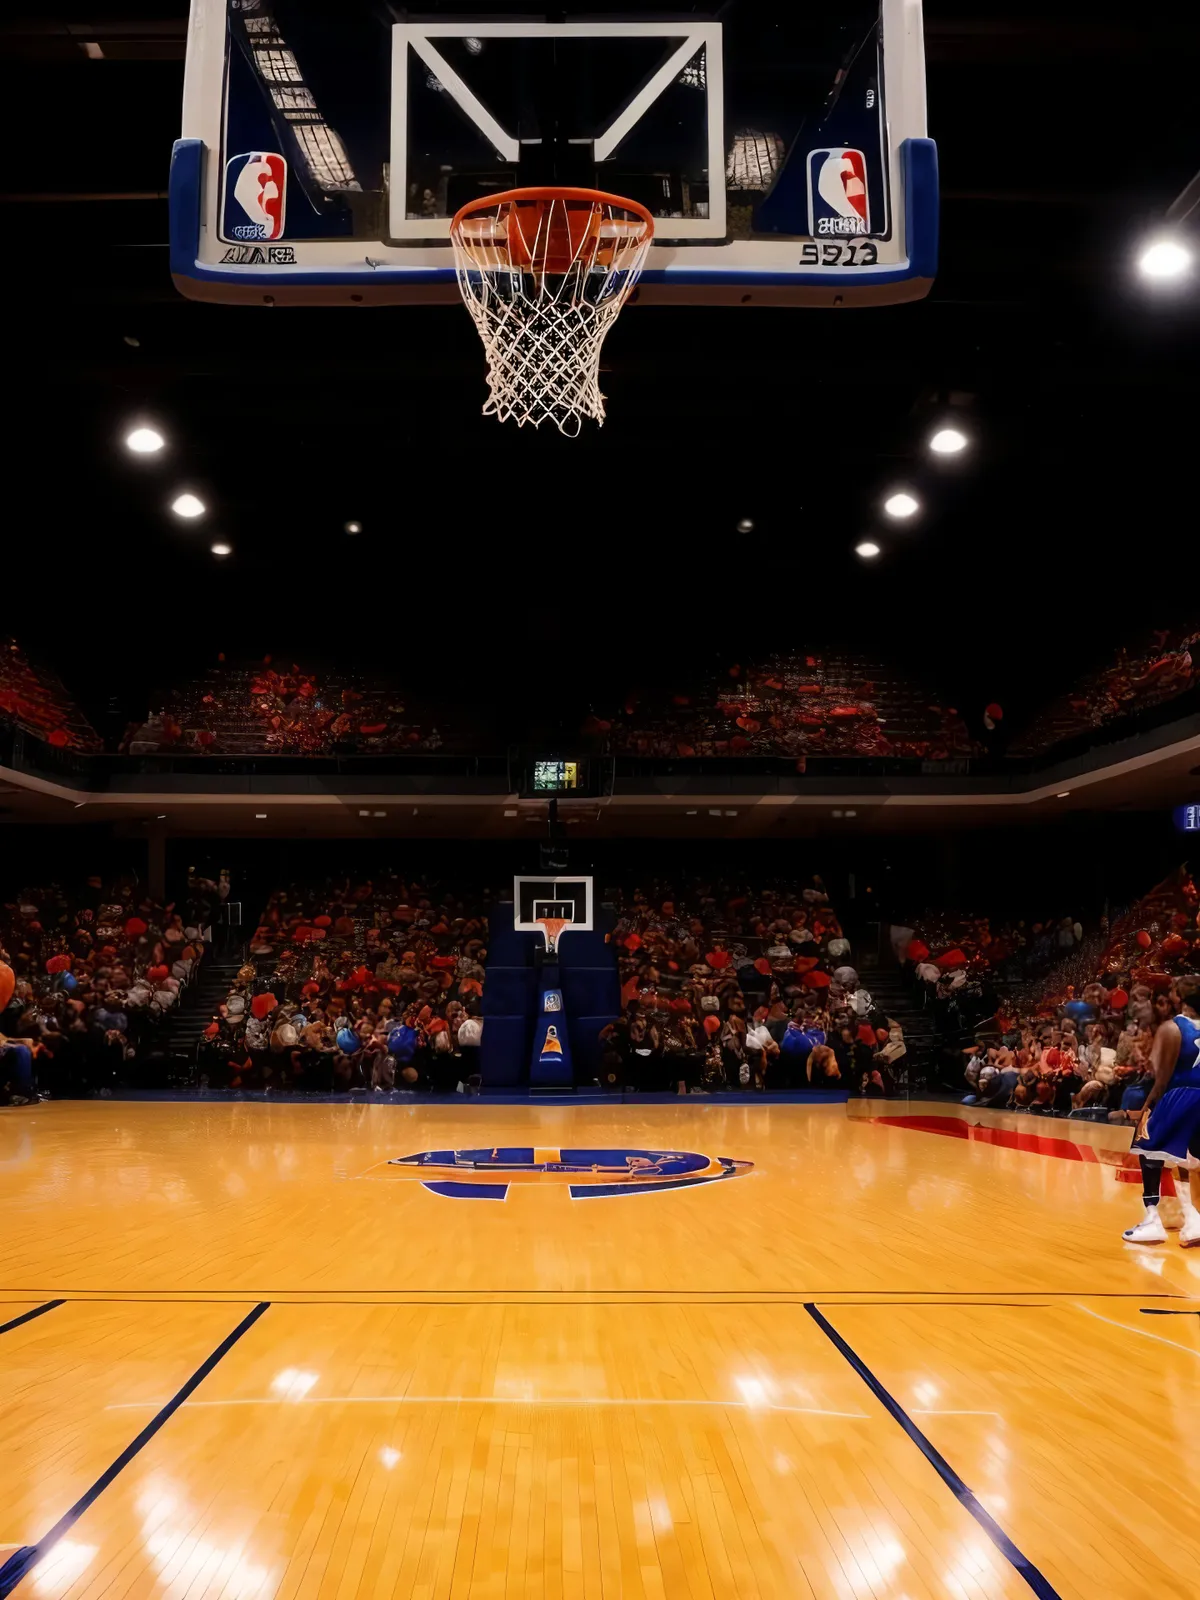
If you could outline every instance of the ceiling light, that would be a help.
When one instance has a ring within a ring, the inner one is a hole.
[[[688,816],[696,816],[698,813],[698,811],[693,809],[694,810],[688,810],[684,813]]]
[[[264,820],[268,817],[266,813],[256,813],[255,816],[256,820]]]
[[[387,814],[385,810],[377,810],[372,813],[375,818],[385,818]]]
[[[857,817],[857,812],[853,809],[847,809],[844,814],[847,819]]]
[[[344,526],[344,530],[347,534],[356,535],[362,531],[362,526],[361,522],[352,520],[347,522]]]
[[[517,809],[510,809],[506,808],[503,812],[504,817],[509,818],[515,817],[519,814]]]
[[[369,817],[370,813],[369,810],[363,809],[359,809],[358,814],[360,818],[364,818]]]
[[[736,810],[725,810],[725,817],[736,817],[738,814]]]
[[[855,552],[861,559],[873,559],[880,554],[880,546],[872,541],[866,540],[856,545]]]
[[[1138,265],[1143,277],[1160,280],[1180,279],[1188,272],[1192,264],[1192,255],[1189,249],[1176,238],[1161,238],[1148,244],[1143,250],[1139,258]]]
[[[156,820],[165,820],[167,814],[156,814]]]
[[[943,455],[957,454],[965,450],[969,442],[966,435],[956,428],[948,427],[940,429],[932,435],[929,441],[929,447],[932,452]]]
[[[136,454],[153,454],[161,450],[165,444],[164,436],[154,428],[141,426],[131,430],[126,436],[124,441],[128,450]]]
[[[171,509],[177,516],[187,519],[192,519],[204,515],[206,508],[199,498],[189,492],[181,493],[172,503]]]
[[[754,524],[753,520],[747,517],[742,517],[737,524],[737,532],[744,534],[748,534],[754,531]]]
[[[905,519],[915,514],[919,509],[919,502],[915,497],[906,492],[898,492],[891,495],[884,503],[884,510],[889,516],[899,519]]]
[[[709,808],[708,814],[712,817],[720,817],[722,813],[720,809]]]
[[[1064,791],[1058,793],[1055,797],[1060,799],[1069,797],[1071,791]]]
[[[232,546],[227,543],[221,542],[216,542],[211,547],[211,553],[217,557],[226,557],[232,553]]]

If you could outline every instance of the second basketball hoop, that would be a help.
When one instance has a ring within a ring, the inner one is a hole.
[[[469,203],[454,216],[450,231],[460,289],[485,347],[489,395],[483,413],[537,427],[548,420],[570,437],[578,434],[585,416],[602,424],[605,412],[598,370],[604,338],[638,282],[654,233],[653,215],[639,203],[600,191],[558,187],[513,190]]]

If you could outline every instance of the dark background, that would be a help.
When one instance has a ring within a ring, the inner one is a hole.
[[[1200,31],[1194,9],[1087,7],[1055,0],[926,0],[930,125],[943,162],[942,269],[928,302],[874,311],[630,309],[607,344],[609,422],[572,442],[483,420],[482,357],[461,309],[265,310],[188,304],[173,291],[167,268],[166,164],[180,123],[184,0],[29,5],[0,25],[0,99],[9,123],[2,227],[7,408],[0,444],[6,491],[4,627],[57,667],[93,716],[136,714],[152,684],[191,674],[225,652],[376,663],[487,715],[522,710],[536,734],[575,720],[581,700],[607,707],[635,684],[684,682],[697,665],[776,648],[841,647],[896,660],[972,709],[998,698],[1012,721],[1129,634],[1193,615],[1195,400],[1200,291],[1148,292],[1131,267],[1139,242],[1200,165],[1194,90]],[[913,530],[885,530],[886,557],[868,571],[851,555],[887,488],[903,480],[924,492],[929,510]],[[978,439],[969,459],[934,468],[921,448],[930,426],[954,410]],[[124,424],[142,414],[159,420],[172,439],[167,460],[136,462],[118,447]],[[182,486],[196,488],[213,510],[199,529],[178,523],[164,508]],[[222,564],[207,549],[217,535],[236,547]]]

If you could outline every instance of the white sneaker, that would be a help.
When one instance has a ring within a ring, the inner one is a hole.
[[[1168,1236],[1167,1231],[1158,1213],[1157,1208],[1147,1207],[1145,1220],[1140,1224],[1123,1232],[1123,1239],[1129,1243],[1150,1245],[1165,1242]]]
[[[1187,1215],[1182,1229],[1179,1234],[1179,1242],[1182,1248],[1200,1246],[1200,1212],[1192,1210]]]

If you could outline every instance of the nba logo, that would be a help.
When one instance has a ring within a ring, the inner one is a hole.
[[[808,155],[808,186],[809,232],[812,237],[862,235],[870,233],[870,216],[865,157],[861,150],[843,147],[812,150]]]
[[[223,197],[221,237],[228,241],[272,241],[281,238],[285,225],[287,177],[287,163],[279,153],[249,152],[232,157],[226,164]]]

